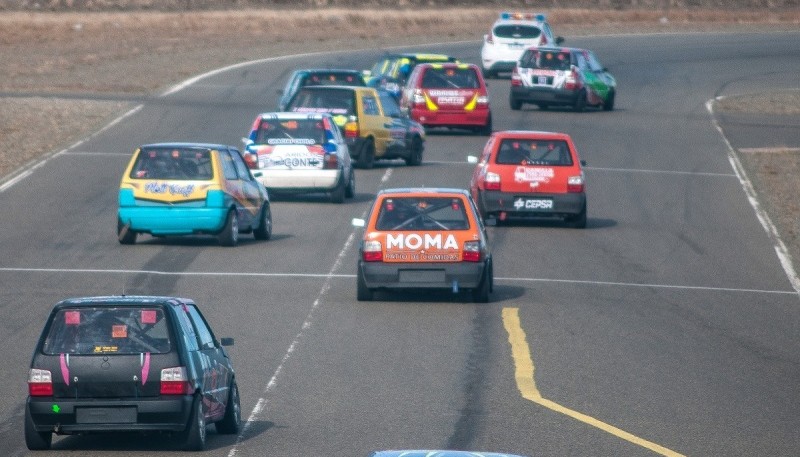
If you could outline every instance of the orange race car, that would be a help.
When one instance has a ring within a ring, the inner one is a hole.
[[[485,227],[468,192],[461,189],[386,189],[378,193],[367,219],[353,219],[353,226],[366,227],[361,244],[357,277],[357,300],[372,301],[376,289],[451,289],[455,294],[461,289],[470,290],[474,302],[488,302],[493,286],[492,257],[488,247]]]
[[[585,177],[581,166],[586,164],[580,159],[570,136],[564,133],[529,131],[501,131],[493,134],[489,139],[480,157],[468,157],[468,161],[476,164],[470,184],[470,192],[479,209],[481,216],[486,219],[497,218],[502,221],[508,218],[562,218],[570,227],[585,228],[587,223],[587,202],[585,190]]]

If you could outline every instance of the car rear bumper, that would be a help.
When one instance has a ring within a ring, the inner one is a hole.
[[[535,87],[511,86],[510,97],[517,101],[533,103],[568,104],[575,104],[578,95],[577,91],[553,88],[545,86],[539,87]]]
[[[82,400],[59,398],[28,398],[26,406],[30,412],[34,427],[38,432],[55,432],[61,434],[99,432],[136,431],[185,431],[191,413],[194,399],[191,395],[164,398],[160,397],[149,399],[88,399]]]
[[[313,192],[314,191],[328,191],[335,188],[340,179],[341,169],[310,169],[308,170],[297,169],[293,170],[261,170],[262,175],[259,179],[267,189],[278,191]]]
[[[490,111],[485,109],[470,111],[472,112],[458,111],[454,112],[440,111],[433,111],[418,109],[413,109],[410,116],[425,127],[438,127],[485,126],[489,121]]]
[[[485,269],[485,262],[429,263],[401,263],[369,262],[359,261],[359,267],[367,288],[372,289],[386,288],[391,289],[421,288],[426,289],[469,289],[478,287],[483,277]]]
[[[580,214],[586,206],[586,193],[547,194],[543,193],[513,193],[497,191],[479,191],[478,196],[478,205],[485,217],[497,216],[501,213],[506,213],[506,216],[517,217],[562,217]],[[552,208],[547,209],[541,208],[525,208],[519,204],[529,199],[544,200],[552,201]]]
[[[140,207],[119,207],[118,215],[123,224],[129,225],[131,230],[138,232],[156,235],[186,235],[196,233],[215,233],[220,231],[225,224],[228,210],[227,208],[184,207],[166,206]]]

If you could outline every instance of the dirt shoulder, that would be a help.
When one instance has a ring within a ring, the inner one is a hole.
[[[0,184],[10,179],[21,170],[91,134],[136,104],[137,97],[155,94],[194,75],[237,62],[290,54],[347,49],[362,49],[479,39],[497,15],[497,8],[466,8],[419,10],[356,9],[328,8],[313,10],[242,9],[222,11],[167,12],[148,11],[112,12],[3,12],[0,16],[0,55],[4,56],[0,72]],[[628,10],[564,9],[545,11],[556,32],[565,37],[607,33],[672,33],[712,31],[796,30],[800,27],[800,9],[790,8],[713,10],[709,9]],[[791,200],[800,187],[800,153],[789,150],[773,154],[748,153],[739,155],[762,200],[775,220],[786,243],[790,245],[795,259],[800,259],[800,210]],[[756,94],[754,99],[720,101],[716,108],[717,112],[760,115],[765,110],[784,109],[783,115],[797,116],[798,99],[779,94]]]

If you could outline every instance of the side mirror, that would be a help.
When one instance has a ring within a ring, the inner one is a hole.
[[[587,164],[586,160],[580,160],[581,167],[582,166],[587,166]]]
[[[488,34],[484,34],[483,37],[484,41],[488,41],[488,36],[489,38]]]
[[[263,172],[259,170],[251,170],[251,175],[255,178],[259,178],[263,177]]]
[[[560,45],[561,44],[565,41],[564,37],[560,36],[557,36],[555,39],[555,43]]]
[[[233,346],[234,344],[234,338],[226,337],[220,339],[220,345],[223,346]]]
[[[359,218],[353,218],[351,222],[352,226],[361,228],[365,227],[366,223],[367,222],[363,219]]]
[[[467,162],[471,164],[477,164],[478,162],[478,157],[470,155],[468,156],[467,157]]]

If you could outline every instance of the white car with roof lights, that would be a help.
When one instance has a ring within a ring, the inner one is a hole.
[[[497,76],[498,72],[511,72],[525,49],[534,46],[554,45],[560,44],[564,41],[563,37],[554,35],[544,14],[539,14],[515,12],[502,12],[492,26],[488,34],[484,35],[481,57],[482,68],[485,77]]]

